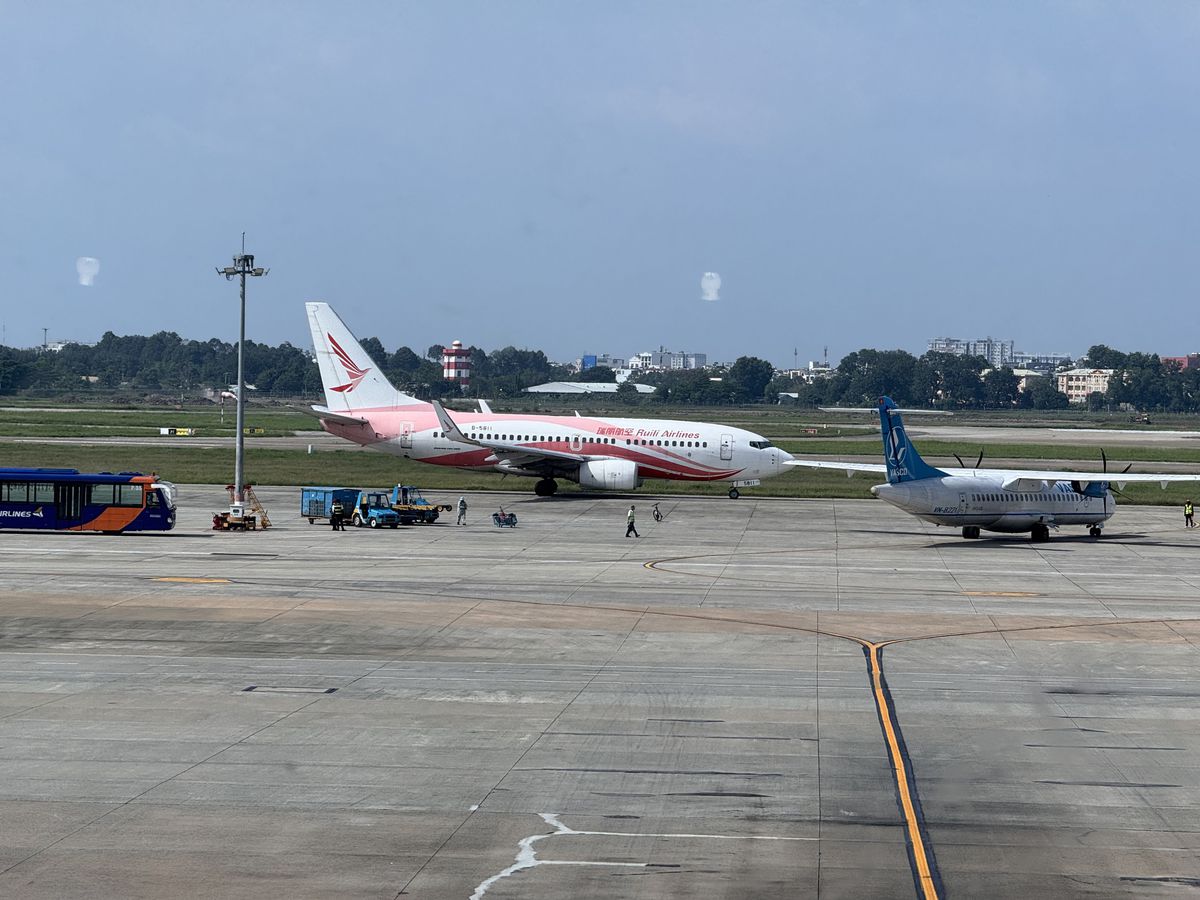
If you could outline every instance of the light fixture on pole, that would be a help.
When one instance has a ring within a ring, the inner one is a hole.
[[[236,419],[234,494],[229,516],[240,519],[244,514],[244,392],[245,388],[244,371],[245,316],[246,308],[246,276],[256,277],[266,275],[270,270],[254,266],[254,255],[245,253],[243,231],[242,240],[242,253],[233,257],[233,265],[215,270],[229,281],[240,276],[240,319],[237,364]]]

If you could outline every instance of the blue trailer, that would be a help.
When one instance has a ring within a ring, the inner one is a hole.
[[[301,492],[300,514],[312,524],[318,519],[328,519],[334,499],[341,501],[346,520],[350,519],[360,492],[359,489],[332,487],[302,487]]]

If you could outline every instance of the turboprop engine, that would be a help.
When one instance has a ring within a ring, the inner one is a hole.
[[[639,481],[636,463],[628,460],[604,459],[584,462],[579,466],[578,481],[582,487],[607,490],[630,490],[638,487]]]

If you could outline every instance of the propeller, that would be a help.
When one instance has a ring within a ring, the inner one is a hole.
[[[978,458],[973,468],[978,470],[984,456],[984,449],[981,447]],[[966,468],[966,467],[961,457],[957,453],[953,453],[953,455],[959,463],[961,468]]]
[[[1102,447],[1100,451],[1102,459],[1102,469],[1104,473],[1108,473],[1108,465],[1106,453]],[[1125,474],[1130,470],[1133,464],[1132,461],[1125,466],[1119,474]]]
[[[1108,488],[1104,497],[1105,511],[1107,514],[1107,505],[1108,491],[1123,498],[1128,499],[1127,495],[1121,490],[1109,481]],[[1107,474],[1108,468],[1107,455],[1102,447],[1100,451],[1102,459],[1102,466],[1103,472]],[[1117,474],[1123,474],[1129,471],[1134,463],[1130,462]]]

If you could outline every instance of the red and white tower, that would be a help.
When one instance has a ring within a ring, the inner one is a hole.
[[[444,380],[456,382],[463,388],[469,385],[470,379],[471,356],[469,348],[464,348],[461,341],[455,339],[449,347],[444,347],[442,360]]]

